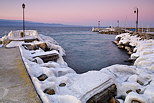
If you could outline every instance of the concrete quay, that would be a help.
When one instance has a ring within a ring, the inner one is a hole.
[[[20,52],[18,47],[14,48],[0,48],[0,103],[41,103],[41,101],[38,95],[37,94],[32,82],[27,72],[21,57]]]

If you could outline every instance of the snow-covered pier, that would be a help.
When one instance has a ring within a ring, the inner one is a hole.
[[[101,34],[117,34],[115,35],[119,34],[124,33],[128,33],[132,32],[123,28],[117,27],[111,27],[109,28],[92,28],[93,33],[94,32],[97,32]]]
[[[129,58],[134,60],[134,64],[131,66],[118,64],[103,68],[99,71],[91,71],[81,74],[77,74],[72,68],[68,67],[67,63],[63,59],[65,52],[62,47],[58,45],[58,43],[51,38],[37,33],[37,32],[32,30],[30,33],[26,33],[24,37],[21,37],[20,34],[23,31],[18,31],[17,35],[11,34],[7,36],[2,37],[1,42],[7,47],[12,47],[19,46],[23,61],[38,93],[44,103],[96,103],[100,101],[107,103],[115,103],[115,100],[111,97],[115,97],[118,102],[123,103],[130,103],[134,102],[141,103],[154,103],[154,43],[154,38],[148,37],[144,39],[140,37],[144,35],[139,36],[128,33],[121,34],[116,36],[116,40],[117,45],[121,46],[122,45],[126,46],[127,45],[126,49],[131,46],[133,48]],[[25,38],[29,38],[28,34],[29,35],[33,35],[31,39],[36,37],[37,39],[31,42],[24,42]],[[47,55],[51,55],[53,56],[54,59],[47,59],[45,62],[41,56],[45,57]],[[105,96],[104,97],[104,92],[109,94],[109,98],[107,101],[103,101]],[[58,55],[57,57],[52,55],[54,54]],[[114,102],[110,101],[114,100]]]

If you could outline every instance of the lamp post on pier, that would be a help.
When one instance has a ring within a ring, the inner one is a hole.
[[[134,13],[136,13],[137,14],[136,25],[136,32],[138,32],[138,13],[139,13],[138,9],[137,7],[134,11]]]
[[[23,35],[25,35],[25,21],[24,18],[25,20],[24,14],[25,4],[23,2],[22,6],[23,10]]]
[[[98,21],[98,28],[100,28],[100,21]]]
[[[118,27],[119,29],[119,20],[117,20]]]

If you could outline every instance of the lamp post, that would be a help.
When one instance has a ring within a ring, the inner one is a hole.
[[[134,9],[134,13],[136,13],[137,14],[136,27],[136,32],[138,32],[138,11],[139,12],[137,7],[135,11]]]
[[[22,6],[23,10],[23,35],[25,35],[25,23],[24,18],[25,20],[24,15],[25,4],[23,2]]]
[[[118,27],[119,29],[119,20],[117,20]]]
[[[98,21],[98,28],[100,28],[100,21]]]

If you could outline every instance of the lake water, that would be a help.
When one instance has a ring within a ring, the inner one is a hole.
[[[123,62],[129,58],[129,57],[126,52],[122,50],[117,48],[112,42],[114,39],[116,35],[99,34],[94,32],[91,32],[91,28],[89,27],[29,27],[26,29],[34,29],[38,31],[40,33],[45,35],[50,36],[56,40],[65,50],[66,51],[66,55],[64,58],[67,63],[68,63],[69,67],[73,68],[77,73],[82,73],[86,72],[90,70],[99,70],[105,67],[115,64],[130,64],[126,62]],[[10,28],[4,27],[0,27],[0,32],[1,36],[8,33],[11,30],[16,30],[20,28],[15,27]]]

